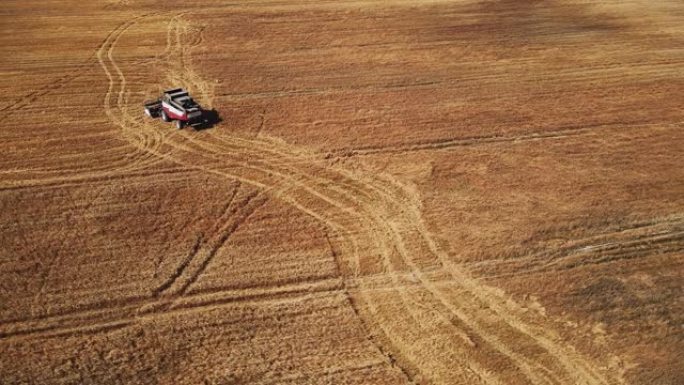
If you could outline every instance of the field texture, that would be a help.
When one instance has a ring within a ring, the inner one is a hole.
[[[0,298],[0,384],[586,384],[683,384],[684,380],[684,5],[681,1],[313,1],[4,1],[0,10]],[[217,109],[222,121],[205,130],[182,129],[142,115],[142,103],[166,88],[186,87],[204,107]]]

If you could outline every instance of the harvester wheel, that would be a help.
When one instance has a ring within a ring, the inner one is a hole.
[[[168,116],[164,110],[162,110],[161,115],[163,121],[166,122],[170,122],[171,120]]]
[[[175,125],[176,123],[176,128],[178,129],[182,129],[184,126],[184,121],[178,120],[176,120]]]

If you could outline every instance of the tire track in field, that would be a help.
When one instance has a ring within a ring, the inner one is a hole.
[[[190,148],[183,146],[184,147],[178,146],[174,146],[177,148],[179,148],[183,150],[187,150]],[[221,172],[217,172],[216,170],[212,170],[208,169],[205,171],[209,171],[213,173],[222,174]],[[259,185],[263,187],[264,185],[260,183],[257,183],[258,187]],[[198,155],[200,154],[195,152],[194,155]],[[252,153],[251,155],[253,155]]]
[[[210,237],[206,239],[202,233],[189,254],[167,280],[154,291],[155,296],[178,298],[186,294],[189,288],[196,282],[231,236],[254,212],[268,201],[268,197],[263,190],[257,190],[247,195],[243,200],[232,207],[235,198],[238,191],[237,188],[227,202],[224,210],[215,224]],[[185,60],[185,48],[182,43],[183,33],[188,28],[187,24],[180,21],[184,13],[180,13],[173,16],[167,25],[167,44],[169,56],[178,56],[179,67],[172,66],[168,72],[168,77],[170,84],[182,84],[187,87],[186,82],[173,74],[188,73],[193,85],[200,89],[205,97],[207,88],[197,82],[198,75],[188,70]],[[194,47],[202,43],[202,30],[199,31],[199,38],[189,47]],[[125,85],[125,80],[121,73],[122,81]]]
[[[150,170],[139,170],[123,174],[122,173],[81,174],[68,177],[49,177],[38,180],[32,180],[21,181],[14,181],[4,186],[0,185],[0,191],[14,191],[33,188],[37,186],[54,189],[80,185],[90,183],[105,182],[144,179],[153,176],[159,176],[163,175],[170,176],[176,174],[186,174],[194,172],[185,168],[166,168],[168,169]]]
[[[260,304],[272,302],[297,302],[316,296],[322,297],[335,295],[342,290],[340,278],[326,278],[299,282],[259,287],[235,288],[220,288],[177,296],[172,304],[166,299],[149,297],[132,299],[127,303],[112,307],[96,307],[86,310],[80,309],[63,314],[20,321],[6,322],[0,324],[0,340],[32,339],[55,336],[86,334],[102,330],[111,330],[111,325],[118,325],[118,328],[128,326],[138,322],[176,314],[205,311],[211,309],[248,304]]]
[[[190,80],[192,81],[197,79],[196,75],[192,74],[194,73],[190,71],[191,76]],[[205,91],[205,92],[202,93],[206,93],[206,87],[197,87]],[[410,306],[408,306],[409,311],[411,309],[413,308]],[[176,148],[178,147],[177,145]],[[182,58],[182,55],[181,56]]]
[[[339,158],[358,156],[379,155],[401,155],[408,152],[446,150],[461,147],[467,147],[477,145],[511,143],[545,140],[562,139],[574,136],[581,136],[593,133],[593,130],[589,127],[583,127],[562,129],[558,130],[518,135],[504,136],[495,135],[469,138],[449,139],[444,139],[421,143],[409,144],[403,144],[383,146],[383,145],[341,149],[333,151],[322,151],[317,153],[328,157]]]
[[[571,126],[544,131],[513,135],[492,135],[451,139],[440,139],[418,143],[364,146],[349,148],[340,148],[332,150],[322,150],[314,152],[314,156],[325,157],[326,159],[337,158],[360,157],[374,155],[400,155],[411,152],[450,150],[456,148],[483,145],[510,144],[546,140],[556,140],[595,134],[599,130],[615,128],[625,124],[634,125],[645,128],[654,127],[662,127],[663,123],[652,123],[652,120],[637,120],[628,122],[624,122],[619,125],[613,124],[598,124],[579,126]]]
[[[376,250],[383,270],[390,278],[404,308],[415,317],[435,314],[442,319],[455,318],[460,326],[436,323],[431,330],[446,329],[449,334],[467,330],[483,344],[481,348],[495,351],[507,358],[530,383],[577,383],[594,384],[609,383],[589,362],[559,340],[546,325],[532,323],[503,295],[468,276],[460,266],[453,264],[437,246],[426,229],[420,214],[419,199],[394,181],[382,181],[378,178],[310,163],[302,162],[300,150],[291,146],[279,145],[259,140],[236,138],[206,138],[185,134],[165,137],[164,146],[171,147],[168,152],[138,145],[145,151],[178,164],[186,164],[183,157],[188,156],[196,162],[188,166],[218,176],[241,181],[261,189],[273,188],[269,194],[284,201],[326,225],[340,240],[345,260],[351,267],[344,277],[357,283],[364,273],[362,264],[368,257],[363,255],[367,249]],[[361,313],[376,323],[392,346],[388,348],[415,363],[425,376],[435,373],[435,382],[447,382],[454,377],[454,361],[449,359],[453,348],[433,344],[419,322],[414,322],[389,308],[369,290],[359,283],[359,295],[368,308]],[[413,305],[423,303],[420,297],[415,297],[411,303],[405,300],[411,295],[397,286],[399,272],[408,270],[418,279],[422,288],[421,294],[427,294],[435,304],[426,312]],[[497,383],[497,377],[486,376],[497,368],[486,367],[487,362],[473,362],[461,370],[475,372],[475,377],[461,372],[462,377],[485,383]],[[436,266],[451,276],[450,285],[444,286],[424,273],[426,253],[429,265]],[[509,335],[548,354],[552,362],[543,363],[527,355]],[[420,356],[429,348],[438,353],[426,360]],[[466,346],[456,346],[456,351],[477,354]],[[123,76],[109,52],[110,65]],[[140,128],[148,131],[155,128],[143,124]],[[277,185],[289,187],[273,189]],[[136,140],[135,135],[126,138]]]
[[[91,326],[99,327],[103,325],[118,324],[127,319],[134,319],[136,315],[162,316],[169,310],[193,309],[198,311],[218,305],[227,306],[234,302],[269,301],[282,296],[294,296],[308,293],[331,292],[342,290],[346,281],[337,277],[317,277],[299,281],[242,287],[223,287],[197,290],[176,296],[171,304],[163,298],[155,298],[147,296],[139,296],[83,306],[74,309],[43,315],[4,321],[0,322],[0,339],[25,338],[38,338],[48,333],[60,333],[65,330],[87,330]],[[385,273],[377,275],[357,278],[353,286],[357,287],[361,281],[368,280],[369,290],[380,292],[397,289],[393,284],[378,284],[377,279],[386,277]],[[408,286],[417,286],[415,282],[402,283]],[[154,310],[149,312],[141,312],[145,308]]]
[[[198,253],[200,248],[205,240],[205,235],[202,231],[198,236],[190,251],[173,273],[161,284],[157,288],[153,290],[154,295],[159,295],[172,285],[174,281],[182,272],[184,268],[194,256]],[[241,186],[239,182],[236,183],[232,193],[220,211],[221,212],[216,223],[212,226],[215,228],[221,223],[227,220],[223,218],[228,216],[233,201]],[[154,277],[157,277],[156,268]],[[158,267],[161,262],[161,259],[157,265]],[[216,232],[211,230],[210,230],[212,234]],[[199,221],[195,218],[195,222]],[[184,228],[188,226],[183,226]]]
[[[127,89],[125,76],[114,58],[114,51],[116,44],[123,34],[147,15],[143,15],[121,25],[117,31],[113,32],[98,53],[97,57],[109,81],[108,91],[105,95],[104,102],[105,111],[110,120],[120,127],[123,136],[147,158],[155,162],[165,159],[171,159],[165,154],[161,154],[158,150],[161,139],[151,146],[148,138],[158,134],[158,130],[151,125],[137,120],[130,115],[124,95]],[[256,195],[251,195],[247,200],[234,217],[228,218],[228,222],[219,228],[215,237],[206,242],[209,246],[208,252],[201,257],[198,256],[203,252],[201,243],[195,246],[195,250],[162,287],[155,294],[165,296],[165,301],[153,301],[149,306],[145,305],[135,310],[142,313],[162,311],[170,306],[168,298],[175,299],[184,294],[187,290],[198,278],[233,232],[260,206],[266,202],[266,196],[262,195],[255,199]],[[177,28],[174,23],[180,15],[175,15],[168,24],[168,29]],[[114,97],[114,92],[118,87],[118,93]],[[107,322],[119,322],[119,320],[111,320]],[[116,170],[123,173],[126,169]],[[173,47],[169,51],[174,54]],[[115,97],[117,102],[112,102]],[[129,168],[134,170],[135,166]]]
[[[568,127],[546,131],[515,135],[497,135],[458,139],[447,139],[415,144],[364,147],[360,148],[340,149],[332,152],[322,153],[329,157],[346,157],[376,155],[400,155],[410,152],[431,151],[450,150],[456,148],[483,145],[513,144],[538,141],[557,140],[594,135],[597,131],[614,129],[624,125],[646,129],[650,128],[668,126],[661,123],[654,123],[649,119],[644,120],[637,120],[615,124],[595,124],[578,127]]]
[[[520,318],[504,314],[511,310],[505,306],[508,300],[499,294],[485,288],[463,273],[462,269],[449,264],[448,259],[441,254],[425,229],[420,227],[416,230],[443,267],[456,279],[465,279],[468,285],[462,285],[461,289],[466,288],[478,299],[495,311],[484,311],[485,314],[466,314],[453,304],[454,299],[444,293],[429,281],[423,278],[418,265],[413,261],[396,227],[390,226],[381,211],[374,215],[375,219],[361,229],[375,235],[380,235],[377,239],[385,239],[399,248],[403,259],[421,279],[425,287],[450,311],[476,331],[490,344],[503,354],[509,357],[525,374],[532,382],[541,383],[563,380],[562,374],[571,374],[570,378],[585,383],[605,383],[591,366],[587,362],[570,350],[560,347],[556,336],[550,336],[541,329],[527,325]],[[551,367],[539,366],[503,343],[497,335],[480,327],[477,323],[483,323],[491,316],[503,318],[504,323],[495,326],[504,326],[529,338],[557,359],[557,363]],[[234,147],[229,149],[211,148],[211,144],[187,137],[189,143],[200,147],[200,152],[185,144],[175,145],[176,149],[188,151],[197,158],[211,153],[226,155],[226,151],[242,151],[241,157],[250,159],[250,165],[246,167],[266,174],[284,176],[275,166],[271,158],[264,161],[265,166],[255,167],[256,159],[263,158],[264,148]],[[335,180],[326,180],[324,184],[319,181],[312,181],[300,176],[293,178],[285,175],[285,180],[298,186],[320,199],[358,220],[362,221],[369,216],[373,218],[374,211],[363,206],[351,208],[315,190],[327,184],[335,186]],[[288,197],[291,203],[325,223],[332,228],[337,228],[347,235],[350,231],[310,209],[296,204],[296,197]],[[383,261],[385,270],[392,269],[392,264],[387,261],[388,247],[386,243],[376,245],[386,257]],[[385,199],[382,195],[367,189],[370,184],[365,184],[365,195],[375,197],[376,203]],[[456,301],[459,306],[468,305],[474,313],[482,305]],[[395,197],[385,200],[385,204],[393,205],[400,200]],[[261,181],[251,181],[258,186],[269,185]],[[206,171],[220,174],[217,170],[205,167]],[[384,229],[385,236],[377,233],[377,228]],[[332,197],[340,191],[329,191]],[[539,373],[549,373],[551,378]],[[229,175],[239,179],[240,175]],[[411,222],[422,223],[408,220],[404,224]],[[286,164],[287,160],[278,163]],[[213,157],[212,161],[219,160]]]
[[[473,329],[478,331],[478,335],[502,353],[511,358],[532,382],[543,383],[549,382],[594,383],[607,383],[596,369],[580,356],[560,343],[557,336],[553,334],[542,325],[537,325],[525,319],[518,306],[510,306],[511,302],[500,293],[481,284],[471,277],[459,266],[451,262],[446,254],[439,250],[424,226],[419,209],[419,197],[407,193],[406,200],[415,199],[414,204],[406,205],[413,218],[403,224],[419,224],[415,229],[431,251],[438,259],[441,266],[450,273],[455,282],[459,283],[459,291],[464,290],[473,297],[461,295],[454,299],[427,279],[420,278],[434,295],[454,314]],[[517,333],[532,340],[538,347],[544,350],[558,361],[555,365],[551,364],[543,365],[517,351],[514,341],[505,341],[502,331],[508,333]],[[502,330],[489,331],[482,327],[491,321],[496,318],[495,327]],[[413,262],[408,262],[420,277],[422,273]],[[401,186],[394,182],[398,189],[400,197]],[[465,313],[462,309],[468,309],[470,314]],[[449,300],[455,302],[450,307]],[[398,244],[403,244],[399,237]]]
[[[124,138],[135,147],[136,151],[124,165],[118,168],[117,172],[125,172],[139,168],[143,168],[159,162],[161,158],[157,155],[162,141],[165,135],[159,130],[154,128],[145,130],[139,129],[144,125],[139,118],[133,117],[129,112],[129,108],[125,98],[126,92],[126,79],[121,69],[116,62],[113,55],[116,45],[125,32],[146,17],[158,15],[160,13],[154,13],[140,16],[131,20],[113,37],[108,45],[103,46],[102,50],[98,52],[98,59],[109,81],[108,91],[105,95],[103,106],[106,114],[110,120],[118,125]],[[115,105],[111,100],[113,92],[118,82],[118,89]],[[114,78],[112,71],[117,74],[118,80]]]
[[[51,176],[39,178],[30,177],[25,180],[14,181],[8,186],[0,186],[0,189],[18,187],[57,183],[61,181],[80,180],[125,174],[145,168],[160,162],[161,158],[158,153],[163,139],[166,135],[172,135],[151,126],[140,129],[146,123],[136,115],[131,114],[129,108],[126,79],[113,56],[117,44],[122,36],[131,28],[152,17],[164,16],[164,13],[157,12],[141,15],[133,18],[116,26],[107,36],[93,55],[94,61],[100,64],[108,80],[108,89],[103,100],[103,108],[108,119],[115,124],[129,144],[134,144],[134,152],[126,154],[118,161],[101,166],[90,166],[83,172],[74,172],[67,176]],[[167,44],[163,55],[171,55],[174,49],[169,31],[167,38]],[[98,155],[109,154],[120,155],[120,147],[98,151]],[[171,31],[171,27],[180,15],[176,15],[168,21],[168,30]],[[155,58],[144,60],[153,62],[159,58]],[[57,169],[58,173],[65,170]]]
[[[434,325],[428,325],[424,322],[419,322],[420,315],[415,310],[415,299],[410,299],[404,286],[398,283],[397,273],[389,260],[389,256],[392,247],[386,242],[386,237],[377,233],[370,227],[359,230],[372,235],[366,242],[379,250],[383,256],[382,263],[385,271],[384,275],[390,277],[393,283],[391,287],[403,304],[406,312],[411,317],[405,320],[415,326],[409,332],[410,336],[405,340],[418,341],[422,335],[431,335],[435,332]],[[291,197],[279,196],[285,200],[322,222],[332,229],[337,229],[341,233],[351,233],[355,231],[341,227],[308,207],[301,206]],[[250,154],[244,157],[251,159],[252,167],[264,173],[276,174],[288,180],[288,176],[274,170],[255,166],[257,154]],[[316,192],[315,196],[343,211],[342,216],[349,216],[349,212],[353,210],[340,204]],[[468,362],[471,371],[478,373],[480,377],[485,376],[492,377],[492,376],[472,362]],[[461,338],[471,345],[470,338],[459,329],[455,329],[452,334]],[[206,145],[194,153],[198,156],[205,152],[213,153],[222,152],[222,150],[212,152]],[[301,180],[291,180],[281,183],[290,183],[301,186],[306,186],[306,182],[302,182]],[[385,328],[384,331],[386,335],[401,334],[398,331]],[[473,381],[473,378],[466,376],[462,379]],[[374,306],[373,311],[376,315],[380,312]],[[365,218],[354,218],[363,223]],[[375,301],[365,298],[371,304],[375,304]],[[362,248],[357,245],[353,249],[358,250]],[[403,316],[398,314],[393,318],[400,318]],[[331,212],[330,217],[339,215]],[[499,381],[487,381],[494,384]],[[357,278],[356,283],[363,282]],[[444,316],[436,315],[444,320]],[[366,291],[361,292],[365,297]],[[455,362],[451,361],[452,367]],[[357,241],[352,238],[353,243]],[[452,372],[449,376],[453,376]]]
[[[609,263],[627,259],[640,258],[653,255],[660,255],[684,250],[684,219],[678,216],[651,221],[615,231],[571,240],[568,245],[550,250],[543,250],[528,255],[516,256],[470,264],[468,268],[478,272],[478,276],[488,279],[494,279],[515,276],[540,274],[553,271],[563,271],[582,267],[586,265]],[[489,273],[490,268],[494,270],[495,274]]]
[[[328,220],[324,217],[318,215],[305,207],[300,207],[303,211],[308,211],[310,215],[316,217],[320,220],[326,222],[330,226],[334,228],[337,227],[332,221]],[[373,238],[377,238],[382,239],[382,235],[378,233],[373,229],[378,227],[377,223],[375,224],[371,223],[368,227],[363,229],[365,231],[378,236]],[[242,157],[246,157],[250,159],[252,164],[256,163],[254,159],[259,157],[258,153],[251,153],[247,156],[243,155]],[[201,151],[196,152],[194,156],[200,156],[201,153],[208,154],[206,153],[211,153],[208,147],[204,146]],[[349,209],[343,206],[337,205],[337,208],[345,211],[341,216],[346,216],[350,215]],[[323,199],[328,201],[328,203],[335,203],[324,196],[322,196]],[[363,215],[358,218],[353,219],[364,222]],[[530,376],[534,376],[533,371],[527,369],[527,371]],[[352,231],[342,229],[341,233],[348,233]],[[297,183],[297,180],[291,180],[290,183]],[[335,216],[340,214],[330,214],[331,217]],[[293,202],[291,199],[290,201],[296,205],[296,200]],[[387,254],[387,249],[383,253]],[[389,267],[386,263],[385,267],[388,268]],[[357,251],[360,247],[356,246]],[[386,246],[384,246],[377,246],[382,248]],[[235,148],[230,150],[235,151]],[[275,174],[273,171],[270,173]],[[225,153],[225,148],[223,152]],[[463,314],[460,315],[463,317]]]
[[[392,289],[403,304],[406,312],[410,317],[405,320],[413,325],[413,329],[406,331],[410,336],[406,340],[418,341],[422,335],[433,335],[436,331],[436,324],[418,320],[425,317],[415,310],[416,299],[411,299],[406,291],[406,287],[398,282],[397,273],[390,259],[393,247],[387,243],[387,236],[380,233],[376,230],[377,226],[368,224],[359,230],[370,235],[364,242],[369,245],[373,245],[382,255],[382,263],[385,270],[384,275],[389,277],[393,282]],[[299,206],[299,209],[304,211],[322,221],[334,229],[339,229],[339,233],[348,233],[357,231],[341,227],[308,207]],[[316,192],[317,198],[321,198],[339,210],[343,210],[343,214],[329,213],[330,218],[338,215],[349,216],[353,209],[346,207]],[[470,372],[478,373],[478,377],[489,377],[488,383],[497,383],[487,371],[474,362],[466,362]],[[473,345],[471,339],[461,329],[453,329],[450,335],[460,337],[468,347]],[[441,325],[445,325],[450,321],[440,314],[433,314],[440,319]],[[369,299],[364,289],[361,292],[369,303],[374,305],[377,301]],[[255,159],[257,155],[251,154],[246,157],[251,159],[251,164],[257,163]],[[194,156],[198,156],[202,153],[212,152],[204,146],[203,151],[196,152]],[[271,168],[270,173],[279,175],[285,178],[287,176]],[[385,328],[386,335],[402,334]],[[464,375],[463,381],[473,381],[472,376]],[[362,223],[367,222],[366,218],[359,216],[356,220]],[[303,186],[302,182],[297,180],[281,183],[293,183]],[[373,306],[373,312],[379,317],[377,308]],[[354,250],[360,250],[361,246],[356,245]],[[305,195],[308,193],[300,190],[299,194]],[[289,200],[291,204],[297,205],[296,201]],[[363,282],[363,280],[355,279],[355,283]],[[401,315],[394,315],[393,318],[401,318]],[[279,196],[287,201],[289,197]],[[258,169],[266,173],[266,169],[260,168]],[[446,376],[453,376],[455,373],[450,373]],[[452,360],[450,366],[456,365]],[[355,238],[350,239],[356,243]],[[414,354],[414,360],[418,358]],[[376,289],[368,289],[372,291]]]
[[[119,169],[119,172],[148,167],[159,162],[165,158],[160,152],[165,138],[177,135],[176,131],[169,132],[167,128],[161,129],[156,125],[141,118],[137,106],[135,108],[136,112],[130,113],[130,104],[125,96],[127,91],[126,84],[126,78],[113,56],[116,43],[125,31],[122,31],[110,45],[107,51],[107,62],[101,62],[110,81],[110,88],[105,98],[105,110],[109,118],[120,127],[124,137],[138,149],[137,156],[143,159],[130,161],[125,169]],[[184,71],[186,67],[182,64],[184,52],[180,37],[187,28],[187,24],[183,24],[180,20],[185,13],[177,13],[172,15],[166,25],[166,46],[164,52],[158,56],[171,58],[179,56],[181,63],[181,68],[166,68],[167,79],[171,84],[181,80],[172,74]],[[111,93],[114,83],[118,83],[119,87],[116,104],[111,103]],[[140,19],[150,16],[163,15],[169,16],[170,14],[153,13],[153,14],[144,15],[132,22],[126,29],[130,28],[134,25],[139,23]],[[109,64],[117,75],[119,81],[114,81],[110,71],[106,69]],[[164,68],[161,64],[157,70],[164,72]],[[195,44],[200,44],[201,36]],[[121,116],[118,120],[117,115]]]
[[[125,138],[138,149],[138,153],[143,155],[153,163],[165,158],[157,152],[161,143],[161,139],[157,140],[156,144],[150,145],[148,138],[158,133],[155,128],[131,116],[128,110],[128,104],[124,96],[127,90],[125,77],[114,57],[114,49],[121,36],[142,19],[157,14],[148,14],[133,19],[121,25],[109,35],[97,53],[97,57],[109,81],[108,90],[104,99],[104,105],[107,116],[120,127]],[[259,207],[267,201],[267,196],[258,192],[247,197],[242,206],[230,211],[235,216],[229,216],[213,237],[206,240],[199,239],[189,256],[169,279],[154,291],[154,295],[175,299],[185,294],[190,286],[195,282],[233,232]],[[167,26],[167,46],[168,56],[180,53],[180,38],[181,34],[178,19],[183,14],[177,14],[171,18]],[[172,305],[167,301],[154,301],[150,304],[144,304],[135,311],[142,313],[153,311],[162,311]],[[115,171],[124,175],[127,171],[139,169],[139,164],[129,164],[127,168],[121,167]],[[107,321],[119,324],[119,319]],[[97,176],[105,176],[107,173],[101,173]],[[118,93],[113,94],[118,87]],[[116,72],[118,79],[113,76]],[[203,250],[208,247],[208,252]]]
[[[505,344],[502,344],[496,336],[487,335],[480,327],[479,331],[485,338],[487,342],[497,347],[497,349],[509,357],[525,372],[527,376],[540,383],[546,382],[546,380],[536,373],[535,368],[536,364],[534,362],[530,363],[526,363],[523,357],[507,348]],[[459,318],[467,321],[470,326],[477,329],[477,322],[468,319],[468,315],[460,311],[455,307],[444,301],[443,294],[438,293],[440,291],[428,282],[425,282],[426,286],[430,288],[431,293],[441,300],[445,307]],[[553,345],[549,343],[549,338],[543,338],[541,334],[538,334],[532,338],[543,343],[544,349],[553,348]],[[368,224],[363,230],[370,233],[376,232],[376,228],[383,228],[382,223],[377,222]],[[264,149],[258,149],[260,150],[243,157],[251,159],[251,164],[256,164],[255,159],[258,159],[259,153],[265,151]],[[514,330],[525,333],[528,329],[521,329],[516,325],[521,322],[513,318],[510,323],[514,326]],[[211,148],[205,145],[200,152],[195,153],[197,157],[201,153],[208,154],[212,153]],[[238,151],[241,149],[231,148],[220,151],[214,150],[214,152]],[[347,215],[354,214],[348,208],[338,207],[347,211],[342,215]],[[480,304],[470,304],[473,310],[483,306]],[[497,309],[499,313],[504,312],[508,310],[499,306]],[[564,366],[572,366],[571,361],[566,361]],[[419,269],[416,268],[415,264],[411,264],[415,271],[419,273]],[[363,215],[358,218],[354,220],[363,221]],[[501,297],[500,301],[506,303],[507,299]],[[563,351],[556,351],[556,354],[563,354]],[[319,216],[318,219],[325,221],[326,219]],[[481,315],[479,317],[481,320],[487,317]],[[333,227],[332,222],[328,221],[328,225]],[[380,235],[373,238],[381,238],[383,234],[379,234]],[[459,278],[463,278],[462,273],[459,273]],[[297,183],[297,180],[292,180],[291,183]],[[393,230],[388,230],[387,233],[393,233]],[[588,379],[593,375],[587,374]],[[364,195],[370,195],[367,191]],[[479,299],[483,300],[481,294]],[[427,234],[423,231],[422,235]],[[403,255],[408,254],[404,251]],[[343,232],[349,232],[347,229]],[[402,214],[398,214],[400,218]]]
[[[136,148],[136,154],[129,160],[125,160],[121,166],[108,165],[99,172],[97,168],[65,178],[51,178],[42,180],[51,183],[60,183],[71,180],[88,180],[92,178],[106,178],[116,175],[125,175],[149,165],[159,162],[162,158],[157,155],[156,151],[163,136],[158,134],[158,130],[142,130],[138,132],[129,126],[141,126],[135,119],[131,117],[128,111],[125,95],[126,89],[126,79],[113,57],[113,53],[117,43],[124,33],[143,19],[158,15],[160,13],[152,13],[139,16],[120,24],[109,33],[94,55],[101,65],[109,81],[108,89],[105,95],[103,104],[106,114],[110,120],[120,127],[125,139]],[[117,87],[116,103],[112,102],[114,91]],[[178,15],[169,20],[169,26],[177,19]],[[149,136],[157,138],[156,142],[148,140]],[[188,282],[182,289],[187,289],[191,282]],[[118,74],[118,80],[114,78],[113,73]],[[172,50],[171,46],[167,44],[167,50]]]
[[[429,279],[423,279],[421,269],[413,262],[409,260],[410,256],[405,248],[405,244],[401,237],[401,233],[397,231],[397,225],[387,221],[386,225],[390,227],[397,245],[401,248],[404,259],[434,296],[439,299],[445,307],[470,327],[478,332],[478,335],[514,361],[519,368],[524,371],[528,378],[534,382],[560,381],[559,377],[553,374],[549,368],[538,365],[511,349],[497,337],[496,333],[490,334],[478,324],[486,324],[489,314],[476,314],[482,307],[493,308],[496,312],[496,316],[505,319],[508,326],[517,332],[532,338],[536,341],[550,353],[561,358],[560,361],[569,372],[577,370],[584,370],[583,374],[586,379],[598,378],[595,374],[583,367],[581,363],[566,359],[566,354],[549,342],[549,338],[542,333],[534,332],[518,319],[509,315],[510,309],[503,308],[500,303],[507,304],[506,299],[501,297],[499,305],[495,301],[497,297],[485,297],[480,289],[487,289],[470,278],[457,266],[450,266],[448,259],[441,255],[422,225],[414,230],[423,238],[434,255],[438,257],[440,265],[451,274],[456,282],[468,283],[469,285],[461,285],[460,290],[466,289],[470,286],[475,286],[469,294],[483,302],[472,301],[469,304],[462,294],[456,301],[456,307],[449,303],[450,298],[444,295],[440,288],[432,284]],[[404,223],[423,223],[418,209],[420,202],[409,204],[410,196],[406,197],[402,206],[410,208],[415,216],[413,220]],[[460,310],[462,308],[470,308],[473,314],[466,314]],[[547,378],[538,374],[544,372],[551,374],[553,378]],[[376,187],[379,192],[383,193],[381,188]],[[492,304],[498,305],[495,309]]]
[[[84,172],[82,168],[72,170],[69,176],[57,177],[44,177],[40,178],[30,177],[23,181],[15,181],[11,186],[30,186],[61,181],[79,180],[124,174],[142,169],[159,163],[160,159],[154,153],[158,150],[165,133],[159,130],[140,130],[140,126],[144,124],[139,117],[131,115],[126,92],[126,80],[121,70],[112,55],[121,36],[134,26],[147,19],[165,15],[158,12],[138,16],[119,24],[110,32],[92,55],[92,63],[99,63],[108,79],[108,89],[105,95],[103,106],[105,113],[110,120],[115,122],[128,142],[136,145],[133,153],[125,153],[121,159],[99,166],[90,166]],[[121,155],[121,151],[129,146],[122,146],[97,151],[97,155]],[[167,44],[161,58],[173,51],[172,41],[167,36]],[[143,62],[153,62],[159,59],[158,55],[151,59],[143,59]],[[169,25],[174,24],[179,14],[169,20]],[[53,171],[61,173],[65,172],[64,168],[58,168]],[[34,173],[45,174],[43,171]]]
[[[115,47],[122,35],[134,25],[147,18],[160,15],[160,13],[151,13],[132,18],[125,22],[119,24],[112,30],[108,34],[88,61],[94,63],[99,63],[103,69],[108,80],[108,89],[105,95],[103,105],[106,116],[120,127],[125,137],[141,135],[138,139],[127,141],[137,144],[133,153],[120,153],[126,146],[105,149],[97,152],[98,156],[109,155],[123,157],[118,160],[111,161],[103,165],[92,165],[74,170],[67,176],[56,176],[66,171],[62,168],[57,168],[52,172],[33,170],[28,170],[31,175],[22,180],[8,180],[0,186],[0,190],[7,189],[80,180],[97,179],[102,177],[123,175],[150,166],[159,162],[159,157],[154,156],[154,145],[158,146],[163,136],[156,131],[149,131],[145,132],[129,128],[130,125],[140,125],[128,112],[125,93],[126,89],[125,78],[112,56]],[[118,91],[115,104],[111,101],[114,90],[118,86]],[[114,78],[113,73],[118,74],[118,81]],[[36,178],[35,174],[41,174],[40,178]],[[54,90],[50,88],[46,93]],[[148,146],[152,150],[145,150]],[[172,48],[167,46],[167,50]],[[128,124],[123,124],[124,120]],[[48,176],[44,176],[47,172]]]
[[[355,220],[365,224],[361,231],[373,235],[366,242],[373,244],[373,239],[378,240],[384,240],[389,239],[395,242],[395,245],[401,245],[393,234],[393,230],[383,226],[381,220],[378,216],[374,216],[371,212],[361,215],[354,214],[354,210],[338,205],[337,208],[344,211],[343,216],[355,215]],[[383,267],[396,283],[394,265],[389,261],[389,255],[391,252],[391,248],[386,241],[378,244],[376,240],[376,247],[380,250],[383,257]],[[520,358],[504,348],[499,342],[498,350],[512,357],[524,371],[527,376],[534,379],[538,382],[542,382],[540,378],[529,366],[518,362]],[[483,369],[478,370],[473,368],[473,362],[470,363],[471,368],[482,377],[488,374],[488,371]],[[444,302],[440,295],[437,293],[436,297],[440,299],[445,306],[453,311],[454,307],[447,302]],[[333,222],[322,217],[319,217],[320,220],[325,221],[330,227],[335,228],[336,226]],[[463,319],[467,319],[463,312],[456,312],[457,316]],[[464,339],[468,345],[472,345],[472,341],[466,335]],[[358,257],[358,251],[362,247],[354,245],[355,253]],[[457,329],[451,332],[457,335],[462,335],[461,331]],[[358,262],[361,258],[357,258],[356,275],[360,269]],[[391,335],[396,333],[396,331],[386,330],[386,334]],[[414,323],[414,329],[420,329],[421,325],[418,323]],[[373,305],[374,301],[365,296],[366,301]],[[414,314],[412,310],[412,306],[406,306],[409,313]],[[375,306],[373,306],[373,312],[377,316],[379,312]],[[347,233],[352,232],[347,229],[342,228],[340,232]],[[497,382],[492,379],[490,374],[490,379],[485,382],[494,383]],[[496,340],[489,338],[488,343],[496,342]],[[472,328],[477,325],[470,322],[469,326]],[[416,341],[415,338],[407,338],[408,341]],[[402,250],[402,255],[406,255],[406,250]],[[415,271],[419,271],[416,266],[412,266]],[[399,295],[404,299],[403,293],[399,292]],[[368,223],[368,217],[374,218]],[[436,290],[433,289],[430,293],[435,294]],[[417,338],[425,334],[418,333]],[[340,214],[332,214],[329,216],[335,216]],[[425,283],[428,288],[431,284]],[[361,294],[366,294],[362,289]],[[250,157],[258,155],[250,154]],[[382,232],[384,228],[384,235]],[[416,337],[416,335],[411,336]]]
[[[206,240],[201,234],[191,251],[174,272],[164,283],[154,290],[154,294],[158,296],[176,296],[185,294],[190,286],[194,283],[214,258],[216,254],[238,228],[243,223],[260,207],[267,202],[267,198],[258,191],[249,194],[240,202],[233,206],[233,199],[237,193],[237,190],[231,197],[223,212],[213,227],[211,236]]]

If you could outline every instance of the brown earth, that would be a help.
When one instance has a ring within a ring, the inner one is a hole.
[[[4,116],[0,144],[0,384],[684,384],[684,82],[684,6],[679,1],[427,1],[244,1],[5,1],[0,11],[0,111]],[[187,87],[204,106],[217,109],[223,121],[204,131],[183,130],[142,116],[141,103],[176,85]]]

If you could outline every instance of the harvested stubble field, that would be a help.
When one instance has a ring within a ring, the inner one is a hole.
[[[0,384],[680,384],[684,382],[684,153],[684,5],[678,1],[311,1],[35,1],[5,0],[0,10],[0,109],[4,117],[0,141]],[[218,110],[223,120],[206,131],[180,130],[142,115],[141,102],[177,85],[185,87],[206,107]]]

